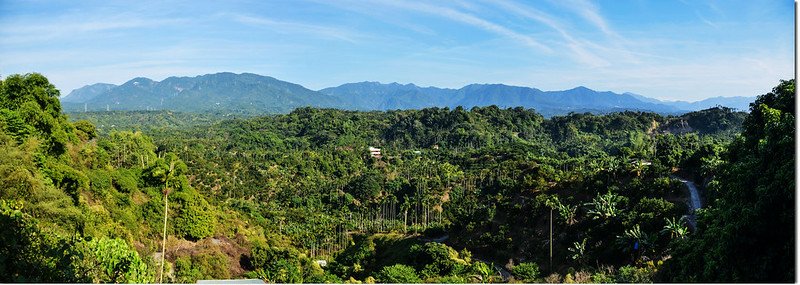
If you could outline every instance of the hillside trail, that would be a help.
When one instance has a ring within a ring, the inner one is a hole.
[[[689,180],[673,175],[671,177],[685,184],[689,191],[689,199],[688,204],[689,208],[689,212],[687,215],[689,224],[690,224],[692,229],[696,229],[696,210],[702,207],[701,199],[697,187],[695,183]]]

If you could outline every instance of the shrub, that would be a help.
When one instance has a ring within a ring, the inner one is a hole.
[[[202,274],[198,268],[192,266],[191,256],[183,256],[177,258],[174,265],[175,271],[175,278],[178,283],[193,283],[200,279],[204,279],[203,278]]]
[[[58,188],[62,190],[72,198],[75,206],[79,205],[80,192],[89,189],[89,178],[83,173],[67,165],[60,163],[53,163],[49,161],[45,163],[43,171],[53,182]]]
[[[375,259],[376,254],[374,241],[369,237],[361,235],[362,236],[354,236],[353,241],[354,245],[347,247],[344,252],[338,255],[336,262],[346,267],[357,267],[354,265],[367,264],[373,264]],[[353,269],[353,271],[361,271],[357,269]]]
[[[620,268],[617,276],[616,281],[620,283],[652,283],[653,276],[655,273],[655,269],[651,267],[639,268],[629,265],[627,265]]]
[[[108,192],[112,185],[112,181],[109,172],[105,170],[92,170],[87,172],[87,175],[90,180],[90,190],[101,197],[105,196]]]
[[[81,140],[86,141],[93,139],[97,137],[97,131],[95,125],[90,122],[86,120],[80,120],[73,123],[73,125],[78,132],[76,133]]]
[[[615,283],[614,268],[610,266],[603,266],[599,271],[594,273],[591,277],[591,282],[594,283]]]
[[[455,250],[444,244],[433,242],[429,242],[421,246],[417,245],[411,247],[412,255],[414,259],[416,266],[421,269],[421,274],[425,277],[442,276],[449,275],[453,270],[457,264],[458,254]]]
[[[477,261],[472,264],[471,268],[470,268],[473,274],[480,276],[482,282],[487,283],[492,282],[492,278],[495,272],[495,270],[492,265],[482,262]]]
[[[309,283],[321,284],[326,283],[341,284],[345,282],[339,277],[329,272],[325,272],[321,274],[316,274],[305,277],[304,278],[304,282]]]
[[[448,276],[442,277],[436,280],[436,283],[445,284],[458,284],[467,283],[468,280],[463,277],[459,276],[451,275],[452,276]]]
[[[377,273],[377,280],[382,283],[418,283],[421,281],[415,269],[409,266],[401,264],[397,264],[389,266],[384,267]]]
[[[297,252],[292,249],[288,249],[266,246],[256,246],[252,251],[252,265],[256,268],[255,273],[257,277],[271,282],[282,283],[298,283],[303,282],[303,272]]]
[[[543,282],[552,284],[557,283],[562,283],[562,278],[560,274],[556,273],[552,273],[543,280],[545,281]]]
[[[108,283],[147,283],[152,281],[151,273],[148,269],[146,264],[141,260],[137,252],[131,248],[126,242],[120,239],[114,239],[103,238],[99,239],[94,239],[85,243],[84,256],[84,263],[93,282]]]
[[[512,268],[511,272],[516,278],[518,280],[525,282],[534,282],[538,279],[541,272],[538,264],[531,262],[524,262],[517,265]]]
[[[190,240],[198,240],[210,236],[213,232],[213,227],[215,223],[215,217],[211,208],[207,201],[194,190],[189,189],[177,192],[173,196],[177,206],[174,208],[175,214],[172,224],[176,234]]]
[[[137,173],[129,170],[120,169],[113,174],[113,184],[118,191],[122,193],[130,193],[138,189],[137,182]]]

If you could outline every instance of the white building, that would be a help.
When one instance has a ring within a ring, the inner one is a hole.
[[[375,148],[370,146],[368,149],[371,157],[380,159],[382,156],[381,149],[379,148]]]

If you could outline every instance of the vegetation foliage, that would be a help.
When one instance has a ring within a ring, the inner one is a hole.
[[[749,115],[720,107],[668,118],[654,113],[571,114],[546,119],[531,109],[487,107],[368,112],[299,108],[289,114],[228,120],[177,113],[190,122],[160,121],[145,129],[133,122],[151,114],[156,118],[175,118],[162,112],[88,113],[71,123],[61,111],[57,91],[41,74],[12,75],[0,81],[0,238],[0,282],[148,282],[157,280],[162,255],[172,270],[164,281],[193,283],[197,280],[248,277],[283,283],[549,282],[756,281],[794,281],[794,81],[783,81],[770,93],[756,99]],[[687,224],[686,189],[674,176],[686,177],[703,185],[706,204],[697,214],[697,228]],[[165,197],[169,202],[166,254],[161,249]],[[381,157],[372,157],[367,147],[380,147]]]

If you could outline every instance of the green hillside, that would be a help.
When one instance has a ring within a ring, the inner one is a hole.
[[[749,115],[722,108],[704,110],[679,117],[632,111],[604,115],[572,114],[547,119],[530,109],[488,107],[369,112],[299,107],[289,114],[241,118],[162,112],[99,112],[73,115],[87,120],[68,120],[58,100],[59,92],[40,74],[11,75],[0,83],[0,282],[194,282],[201,279],[257,278],[275,283],[391,283],[576,282],[583,283],[676,281],[681,282],[789,282],[794,280],[794,81],[782,81],[771,93],[758,97]],[[692,180],[700,186],[704,206],[696,215],[696,228],[688,222],[687,189],[676,177]],[[166,201],[166,253],[162,253]],[[370,156],[369,147],[380,148],[380,157]],[[162,255],[167,261],[161,275]]]

